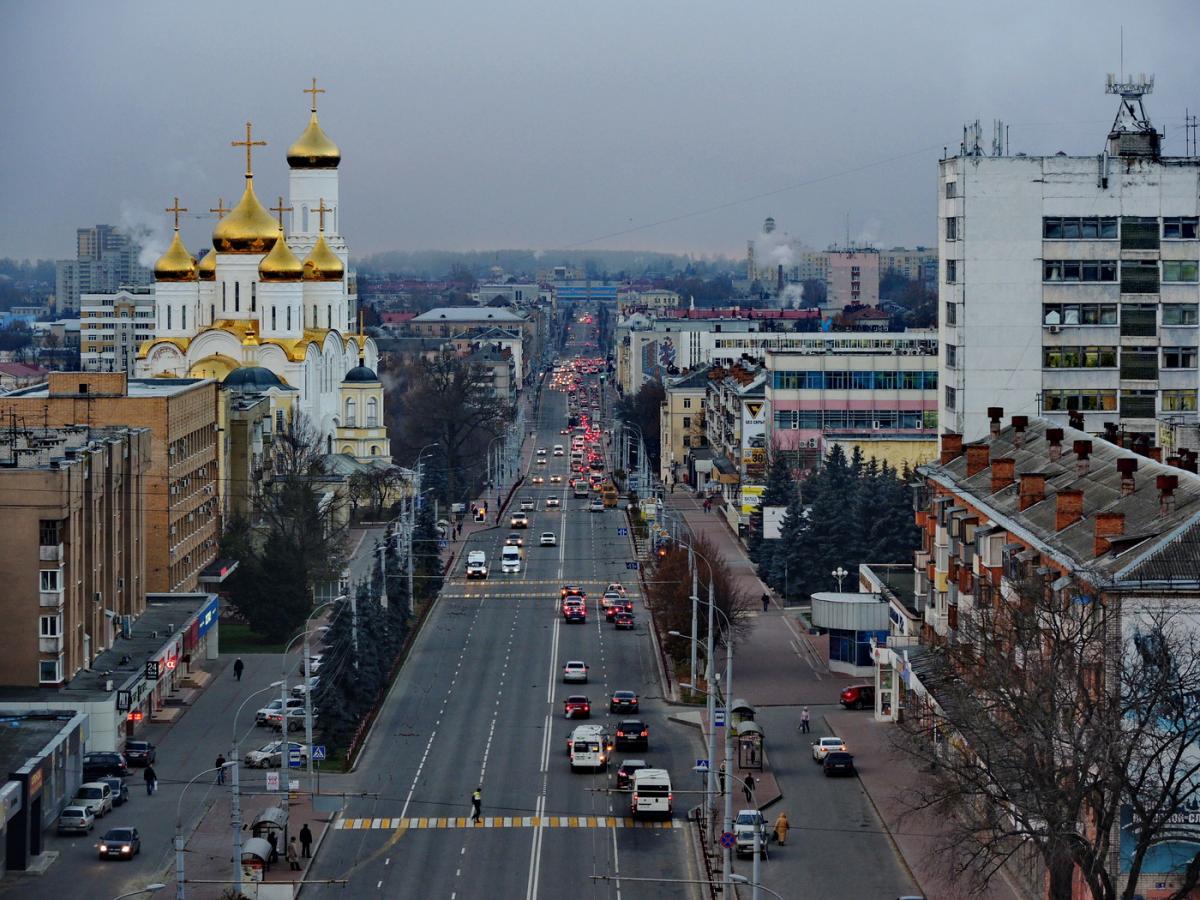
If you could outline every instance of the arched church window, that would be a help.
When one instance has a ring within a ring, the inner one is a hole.
[[[226,290],[227,286],[225,282],[222,282],[222,306],[223,314],[227,309],[227,305]]]
[[[172,307],[168,306],[167,309],[167,329],[172,329]]]
[[[356,403],[355,398],[351,397],[346,399],[345,407],[346,423],[347,427],[357,427],[356,418]]]
[[[188,326],[187,325],[186,306],[181,308],[181,329],[186,330]]]
[[[286,322],[287,320],[287,329],[291,332],[292,326],[292,309],[289,305],[287,309]]]
[[[256,283],[251,282],[251,312],[256,312]]]
[[[235,313],[240,312],[240,282],[235,282]]]
[[[378,426],[378,406],[376,398],[371,397],[367,401],[366,407],[367,413],[367,427],[373,428]]]
[[[277,326],[276,315],[277,317],[277,312],[276,308],[273,304],[271,310],[271,326],[272,330],[275,330]]]
[[[309,209],[306,203],[302,208],[302,229],[306,234],[309,229]]]

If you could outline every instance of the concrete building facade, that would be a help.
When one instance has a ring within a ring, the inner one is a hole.
[[[59,315],[76,315],[80,312],[81,296],[86,293],[112,293],[123,287],[149,284],[152,279],[151,270],[139,261],[140,249],[130,236],[111,225],[98,225],[77,230],[77,257],[73,260],[61,260],[56,263],[56,302]]]
[[[146,287],[122,289],[114,293],[94,294],[82,294],[80,304],[80,346],[81,366],[84,371],[99,372],[123,372],[133,377],[138,350],[142,343],[153,338],[155,326],[155,303],[153,287]]]
[[[828,252],[829,266],[826,306],[834,310],[839,310],[846,306],[861,304],[871,306],[879,306],[880,255],[877,250],[866,248],[862,249],[832,250]]]

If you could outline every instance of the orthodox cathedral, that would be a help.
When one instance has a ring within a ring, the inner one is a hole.
[[[326,442],[327,452],[348,454],[363,461],[391,458],[383,417],[383,388],[375,372],[379,357],[375,343],[355,327],[356,292],[348,268],[348,250],[340,232],[338,168],[342,155],[318,123],[316,96],[322,92],[313,79],[310,123],[286,152],[290,170],[288,206],[282,200],[268,213],[255,194],[251,152],[266,142],[254,139],[250,122],[244,140],[231,142],[247,154],[243,196],[231,210],[219,201],[211,249],[198,264],[180,239],[178,215],[186,210],[174,202],[175,230],[170,246],[155,266],[156,336],[138,348],[137,377],[210,377],[230,386],[275,384],[294,397],[292,406]]]

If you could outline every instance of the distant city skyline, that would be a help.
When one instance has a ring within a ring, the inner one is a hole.
[[[979,118],[987,141],[993,118],[1008,122],[1011,152],[1098,154],[1116,105],[1103,91],[1105,73],[1120,69],[1120,25],[1124,24],[1124,69],[1158,76],[1147,106],[1171,156],[1184,153],[1184,109],[1200,107],[1190,40],[1200,22],[1200,8],[1170,1],[1136,11],[1113,2],[1014,3],[985,8],[938,2],[913,10],[883,5],[864,19],[862,7],[810,9],[779,0],[736,11],[711,1],[680,8],[613,3],[597,8],[567,8],[524,0],[503,7],[441,8],[370,13],[299,0],[285,12],[215,0],[198,17],[183,8],[150,8],[134,3],[10,6],[0,44],[0,71],[11,88],[2,99],[5,217],[0,226],[0,257],[63,259],[74,255],[75,229],[98,222],[146,229],[165,247],[172,196],[190,209],[182,221],[184,241],[194,255],[208,245],[217,199],[239,196],[243,156],[229,146],[250,119],[269,145],[255,154],[256,188],[265,201],[285,192],[287,147],[306,125],[311,77],[322,85],[321,122],[340,147],[349,241],[361,256],[389,250],[636,249],[740,258],[769,214],[787,234],[816,248],[849,239],[885,247],[935,243],[937,158],[957,150],[964,124]]]

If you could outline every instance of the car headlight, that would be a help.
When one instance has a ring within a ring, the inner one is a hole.
[[[100,852],[105,853],[103,852],[107,852],[108,848],[105,844],[101,844],[99,848]]]
[[[121,849],[122,849],[122,852],[129,852],[131,849],[131,845],[123,845]]]

